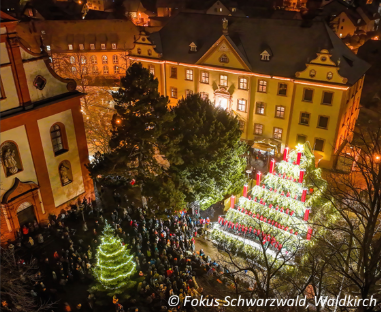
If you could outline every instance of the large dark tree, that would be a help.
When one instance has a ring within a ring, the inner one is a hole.
[[[237,118],[225,110],[216,107],[208,100],[203,100],[199,95],[195,94],[179,101],[177,106],[173,110],[175,115],[168,138],[173,144],[166,146],[165,154],[169,161],[171,174],[181,181],[184,193],[188,202],[198,201],[202,209],[206,209],[212,204],[223,199],[225,195],[240,191],[245,181],[244,171],[246,164],[246,159],[242,157],[246,150],[246,145],[240,141],[241,132]]]
[[[155,175],[159,175],[163,169],[162,165],[158,163],[160,146],[165,138],[166,129],[173,116],[167,109],[168,102],[168,98],[160,95],[158,91],[158,80],[146,69],[139,63],[134,63],[127,69],[126,76],[121,79],[121,85],[118,91],[113,94],[114,100],[116,103],[115,108],[117,112],[112,121],[113,127],[112,136],[109,142],[111,152],[103,154],[95,154],[95,161],[91,164],[90,169],[91,173],[94,178],[100,175],[108,174],[117,175],[123,177],[127,180],[135,178],[138,184],[142,184],[147,179],[152,179]]]

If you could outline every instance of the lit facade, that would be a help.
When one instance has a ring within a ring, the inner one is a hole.
[[[88,154],[80,101],[81,94],[75,90],[76,85],[73,80],[62,79],[54,73],[50,67],[47,55],[24,46],[15,30],[18,21],[1,12],[1,90],[0,106],[1,110],[1,171],[0,176],[2,187],[0,192],[1,202],[1,240],[14,239],[16,229],[35,220],[42,223],[48,220],[49,214],[57,214],[84,197],[94,198],[92,181],[85,166],[88,162]]]
[[[336,35],[323,23],[318,23],[310,28],[301,27],[302,21],[292,20],[260,20],[230,17],[221,24],[221,16],[209,16],[206,22],[203,14],[180,14],[171,19],[160,31],[154,33],[142,32],[132,35],[124,34],[124,40],[132,43],[129,48],[125,67],[134,62],[140,62],[153,73],[158,80],[161,93],[169,97],[171,105],[176,105],[178,100],[192,93],[199,93],[214,103],[238,116],[243,131],[242,139],[250,143],[265,142],[276,148],[276,152],[281,152],[285,146],[290,146],[309,141],[323,167],[330,167],[334,165],[336,152],[341,150],[343,144],[352,139],[352,133],[359,111],[359,105],[365,72],[369,66],[354,55]],[[106,52],[110,63],[114,55],[124,56],[127,50],[120,51],[118,46],[116,51],[88,51],[85,45],[84,53],[97,55],[98,71],[102,71],[100,61]],[[109,74],[115,74],[115,80],[125,73],[122,67],[118,74],[113,72],[109,62]],[[262,31],[261,36],[253,37],[258,31]],[[61,50],[68,55],[74,52]],[[282,39],[291,38],[289,43]],[[237,32],[243,37],[237,39]]]

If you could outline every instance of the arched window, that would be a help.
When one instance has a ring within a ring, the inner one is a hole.
[[[70,62],[71,64],[75,64],[75,57],[74,56],[70,56]]]
[[[149,56],[153,55],[152,54],[152,50],[151,49],[147,49],[149,50],[147,51]]]
[[[87,68],[88,67],[84,66],[82,68],[82,74],[87,75],[88,71],[87,73]]]
[[[86,64],[86,57],[82,55],[80,59],[81,59],[81,64]]]
[[[68,184],[72,183],[73,179],[72,171],[70,162],[67,160],[65,160],[61,162],[58,168],[59,172],[59,176],[61,181],[61,185],[64,186],[68,185]]]
[[[103,67],[103,74],[108,74],[109,73],[109,69],[107,65],[106,65],[104,66]]]
[[[113,64],[118,64],[118,56],[117,55],[113,55]]]
[[[105,55],[103,55],[102,58],[102,64],[108,64],[108,57]]]
[[[114,74],[119,74],[119,66],[115,65],[114,68]]]
[[[98,74],[98,65],[97,67],[96,65],[92,67],[92,70],[93,74]]]
[[[75,66],[72,66],[71,70],[73,74],[74,73],[75,75],[76,71],[77,71]]]
[[[55,156],[59,155],[67,151],[68,150],[68,146],[67,141],[65,128],[63,124],[61,123],[57,123],[52,126],[50,130],[51,138],[53,149]]]
[[[92,55],[91,58],[91,63],[93,64],[97,64],[97,57],[94,55]]]
[[[229,61],[229,59],[226,54],[222,54],[220,58],[220,62],[223,63],[228,63]]]
[[[23,171],[23,167],[22,165],[21,158],[18,147],[16,143],[12,141],[5,141],[1,146],[0,150],[1,156],[2,167],[3,167],[6,178],[7,177],[11,176],[21,171]]]
[[[138,54],[141,54],[142,52],[141,48],[138,48],[137,51]]]

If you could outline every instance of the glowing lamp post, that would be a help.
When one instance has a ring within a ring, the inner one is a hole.
[[[235,202],[235,197],[233,194],[230,199],[230,208],[233,208],[234,210]]]
[[[306,201],[307,189],[305,188],[304,187],[301,198],[301,202],[305,202]]]
[[[269,171],[272,175],[274,173],[275,167],[275,159],[272,159],[270,163],[270,167]]]
[[[306,208],[304,215],[304,221],[308,221],[309,215],[311,209],[310,208]]]
[[[299,183],[303,183],[303,181],[304,175],[306,170],[302,169],[301,171],[300,169],[299,182]]]
[[[256,179],[256,185],[259,186],[261,181],[261,177],[262,173],[261,172],[257,172]]]
[[[289,148],[290,147],[285,147],[283,155],[283,160],[286,161],[288,160]]]
[[[248,185],[246,183],[243,187],[243,197],[246,197],[247,198],[248,189]]]

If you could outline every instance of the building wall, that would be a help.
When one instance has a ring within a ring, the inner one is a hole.
[[[336,33],[340,38],[344,38],[348,36],[353,36],[356,30],[356,27],[351,20],[347,15],[345,12],[341,12],[333,21],[333,24],[337,26],[336,27],[335,29]]]
[[[77,146],[76,134],[71,109],[40,119],[37,122],[41,137],[41,140],[50,181],[51,187],[53,193],[55,208],[67,202],[85,192],[83,181],[81,166]],[[50,136],[50,130],[53,125],[59,122],[64,124],[65,128],[68,145],[68,151],[57,156],[54,153]],[[73,178],[73,182],[65,186],[62,186],[59,171],[60,163],[65,160],[70,161]]]
[[[24,124],[17,127],[6,131],[1,132],[0,145],[7,141],[11,141],[17,144],[22,164],[23,170],[11,176],[6,177],[4,170],[5,168],[2,166],[0,177],[1,182],[0,199],[4,194],[4,193],[12,187],[14,183],[14,179],[17,178],[22,181],[30,181],[38,183],[34,164],[31,152],[28,138]]]

